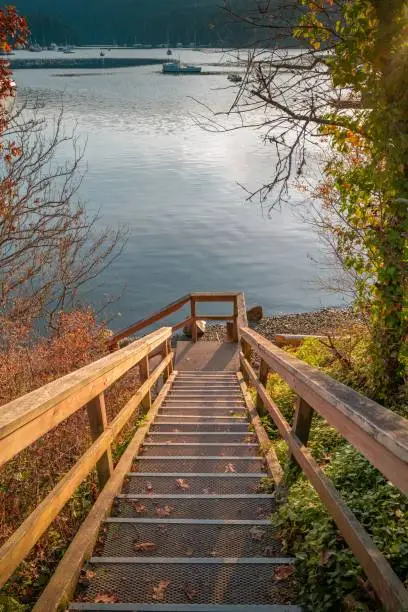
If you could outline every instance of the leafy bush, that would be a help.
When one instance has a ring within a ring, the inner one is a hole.
[[[383,610],[361,567],[338,530],[316,492],[303,474],[291,470],[287,462],[287,444],[282,441],[269,417],[263,418],[267,431],[274,443],[274,447],[280,461],[285,468],[287,481],[290,487],[286,501],[272,517],[272,522],[278,529],[284,550],[296,556],[300,601],[305,610],[316,612],[334,612],[345,611],[363,612]],[[390,483],[355,449],[334,429],[315,413],[313,418],[308,445],[313,455],[341,495],[345,502],[372,537],[375,544],[381,550],[403,582],[408,586],[408,500]],[[339,380],[365,390],[369,382],[369,363],[364,352],[368,348],[365,339],[352,344],[349,337],[336,341],[336,348],[345,360],[334,358],[333,352],[316,340],[307,340],[296,352],[297,356],[313,366],[318,367]],[[267,389],[288,421],[292,422],[294,395],[282,380],[276,374],[269,376]],[[351,369],[346,368],[346,359],[351,363]],[[400,405],[398,411],[403,412]]]

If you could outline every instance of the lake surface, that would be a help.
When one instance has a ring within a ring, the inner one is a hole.
[[[63,93],[66,127],[75,123],[82,142],[87,141],[85,157],[88,169],[80,191],[90,211],[100,210],[103,222],[109,225],[124,225],[130,234],[124,252],[101,277],[92,292],[92,300],[98,306],[109,296],[122,296],[108,311],[117,318],[110,324],[115,329],[127,325],[189,291],[246,291],[247,302],[261,303],[266,313],[306,311],[340,303],[340,299],[319,289],[315,283],[321,272],[311,259],[319,256],[318,240],[314,233],[289,209],[267,215],[257,203],[248,203],[241,184],[253,191],[271,177],[275,162],[272,146],[263,145],[259,133],[248,130],[214,134],[197,126],[194,115],[201,112],[196,99],[218,111],[227,110],[233,99],[234,92],[224,74],[178,76],[162,75],[157,65],[104,71],[47,69],[15,71],[17,83],[23,94],[40,95],[44,100],[44,112],[50,117],[58,111]],[[184,51],[179,52],[182,60],[202,65],[205,71],[228,73],[228,67],[219,65],[229,59],[220,53]],[[121,51],[109,52],[118,56],[165,57],[165,50]],[[99,55],[99,50],[83,50],[76,53],[88,57]],[[293,197],[295,202],[303,197],[294,190]]]

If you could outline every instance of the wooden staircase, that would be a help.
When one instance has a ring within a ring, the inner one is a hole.
[[[304,472],[366,574],[386,612],[408,612],[408,591],[366,530],[353,513],[307,448],[313,414],[318,414],[363,455],[396,488],[408,495],[408,421],[294,357],[248,327],[243,293],[190,293],[115,335],[110,342],[112,353],[1,407],[0,416],[0,467],[86,406],[92,444],[0,548],[0,587],[4,586],[95,467],[100,493],[35,605],[32,612],[58,612],[62,610],[155,612],[283,612],[296,611],[293,559],[283,556],[267,518],[275,507],[274,486],[285,488],[283,472],[258,413],[267,411],[288,447],[287,460]],[[139,371],[139,386],[116,415],[108,421],[104,393],[136,366]],[[278,374],[297,395],[291,426],[266,389],[269,371]],[[197,320],[226,321],[226,343],[197,342]],[[115,466],[111,457],[120,433],[140,413],[147,413]],[[135,340],[132,336],[178,311],[190,308],[185,319]],[[222,302],[232,304],[232,314],[199,314],[200,304]],[[192,342],[179,342],[176,356],[172,342],[173,333],[188,324],[192,326]]]
[[[116,498],[113,515],[105,522],[97,547],[83,575],[93,577],[77,590],[77,602],[71,605],[71,610],[205,611],[234,612],[249,610],[269,612],[293,612],[300,609],[294,605],[293,559],[282,555],[268,517],[276,506],[273,494],[261,490],[269,476],[256,435],[248,422],[247,409],[236,374],[223,371],[184,371],[178,373],[167,397],[153,423],[140,455],[136,456],[121,493]],[[96,603],[110,600],[109,604]]]

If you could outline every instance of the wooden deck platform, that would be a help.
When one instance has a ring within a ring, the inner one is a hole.
[[[237,372],[239,369],[239,351],[238,344],[233,342],[225,343],[201,341],[196,343],[185,341],[179,341],[177,345],[175,361],[175,367],[179,372],[188,371],[230,371]]]

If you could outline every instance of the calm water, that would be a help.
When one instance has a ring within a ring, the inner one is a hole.
[[[104,223],[124,225],[130,233],[124,254],[103,275],[93,293],[93,300],[98,305],[109,295],[123,295],[109,312],[118,315],[111,326],[117,328],[130,323],[188,291],[245,290],[248,302],[262,303],[266,312],[299,312],[339,303],[334,296],[318,290],[314,282],[320,272],[310,258],[318,256],[317,237],[291,211],[276,212],[269,218],[256,203],[248,204],[240,183],[253,190],[270,177],[274,164],[273,149],[263,144],[258,133],[243,130],[214,135],[196,126],[193,115],[200,111],[193,97],[217,110],[226,110],[234,97],[225,75],[171,77],[160,74],[157,66],[113,70],[108,73],[85,70],[68,70],[69,76],[60,70],[20,70],[16,73],[17,85],[26,92],[39,94],[44,97],[46,114],[50,116],[59,108],[61,94],[64,94],[65,118],[68,127],[75,121],[82,140],[87,140],[86,159],[88,170],[80,192],[90,211],[100,210]],[[219,54],[181,51],[181,59],[205,65],[205,71],[229,70],[214,65],[225,59]],[[165,56],[161,51],[111,51],[119,55]],[[99,54],[99,50],[80,52],[86,55]]]

